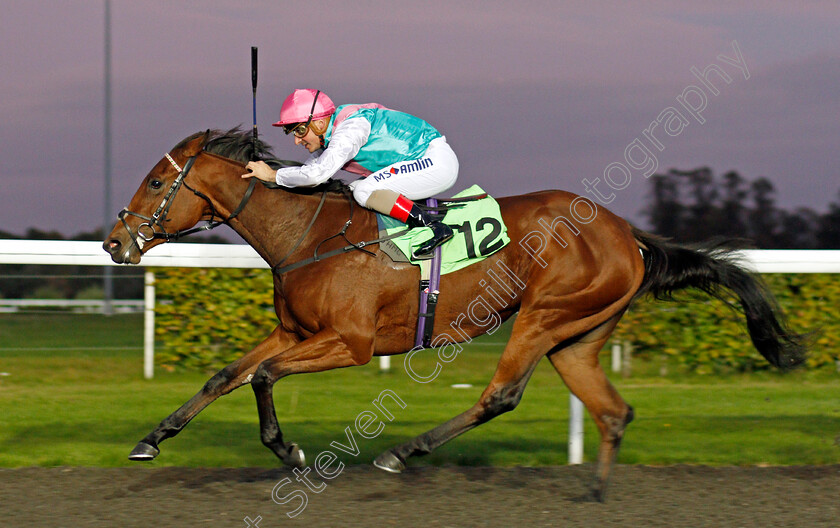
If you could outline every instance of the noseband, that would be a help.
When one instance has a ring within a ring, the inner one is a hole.
[[[166,152],[165,157],[174,168],[179,172],[160,204],[151,216],[146,216],[129,210],[125,208],[118,214],[118,218],[131,237],[133,242],[141,251],[146,243],[156,239],[163,239],[166,243],[197,232],[209,230],[227,223],[234,218],[244,209],[252,194],[257,182],[257,178],[251,178],[248,188],[238,206],[231,215],[224,219],[218,212],[209,197],[188,185],[184,180],[191,169],[198,154],[189,158],[183,168]],[[211,212],[211,217],[206,225],[169,233],[164,225],[167,220],[167,216],[176,195],[182,186],[207,202]],[[132,231],[125,219],[130,215],[145,220],[138,226],[136,231]]]

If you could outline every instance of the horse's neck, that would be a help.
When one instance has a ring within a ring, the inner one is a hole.
[[[293,250],[305,232],[320,203],[320,196],[296,194],[277,189],[270,189],[258,184],[251,201],[242,213],[241,226],[247,233],[238,233],[272,265],[276,264]],[[324,215],[322,220],[330,217]]]
[[[321,201],[321,193],[310,195],[293,193],[278,189],[269,189],[258,183],[245,206],[236,218],[230,222],[230,226],[269,263],[273,265],[288,254],[303,236]],[[217,174],[213,182],[203,182],[221,215],[228,217],[239,206],[247,190],[249,182],[240,178],[242,168],[237,166]],[[316,228],[326,223],[333,224],[343,223],[342,217],[348,216],[347,198],[339,196],[328,196],[320,213]],[[313,229],[309,236],[317,235],[320,229]]]

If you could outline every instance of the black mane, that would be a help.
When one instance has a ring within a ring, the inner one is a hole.
[[[203,150],[244,164],[254,159],[263,161],[275,169],[286,167],[303,165],[298,161],[278,159],[274,154],[271,146],[259,139],[254,143],[251,130],[244,131],[238,126],[227,131],[212,129],[208,140]],[[263,182],[268,188],[280,188],[290,192],[301,194],[310,194],[321,192],[350,193],[349,187],[342,181],[330,179],[326,182],[314,187],[305,187],[289,188],[270,183]],[[198,132],[184,139],[176,145],[175,149],[182,148],[191,141],[203,135],[206,132]]]

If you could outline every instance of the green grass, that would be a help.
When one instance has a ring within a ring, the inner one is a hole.
[[[100,466],[130,466],[127,455],[137,441],[203,386],[208,373],[157,371],[154,380],[142,380],[142,318],[137,316],[0,315],[0,372],[10,373],[0,379],[0,467],[73,465]],[[715,376],[649,375],[643,365],[636,370],[644,375],[613,380],[621,395],[636,408],[636,419],[628,428],[619,463],[656,464],[786,465],[840,463],[840,376],[833,372]],[[392,357],[392,374],[379,374],[377,360],[366,366],[282,379],[275,387],[275,403],[285,437],[302,445],[310,462],[334,441],[346,444],[345,427],[353,428],[357,414],[375,410],[371,402],[384,390],[392,390],[407,404],[404,409],[388,404],[395,417],[374,440],[355,436],[362,453],[357,457],[339,453],[345,463],[368,463],[382,451],[419,434],[472,406],[495,370],[504,330],[496,334],[482,338],[443,368],[439,377],[428,385],[415,382],[404,373],[402,356]],[[413,460],[412,465],[553,465],[566,463],[568,392],[548,362],[543,360],[535,372],[518,408],[456,439],[429,456]],[[150,466],[277,466],[278,460],[260,443],[258,422],[252,389],[244,387],[210,405],[179,435],[162,443],[161,455]],[[590,461],[596,457],[598,434],[589,418],[585,427],[585,457]],[[411,363],[418,373],[431,373],[434,352],[423,352]],[[472,388],[454,389],[455,383],[470,383]],[[51,349],[63,345],[73,347],[67,351]]]
[[[70,358],[87,357],[130,357],[142,348],[142,331],[143,325],[142,314],[119,314],[108,318],[98,314],[74,314],[61,312],[51,313],[22,313],[16,314],[0,314],[0,358],[19,357],[40,357],[45,358],[66,357]],[[57,350],[30,350],[52,348]]]

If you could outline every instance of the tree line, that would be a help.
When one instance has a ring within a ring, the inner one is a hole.
[[[758,249],[840,249],[840,191],[829,206],[829,210],[822,214],[808,207],[800,207],[790,211],[780,208],[776,201],[776,191],[772,182],[762,176],[750,181],[733,170],[717,177],[708,166],[686,171],[673,169],[666,173],[651,175],[648,204],[643,213],[649,224],[648,229],[657,234],[683,242],[697,242],[716,237],[745,239],[748,244]]]

